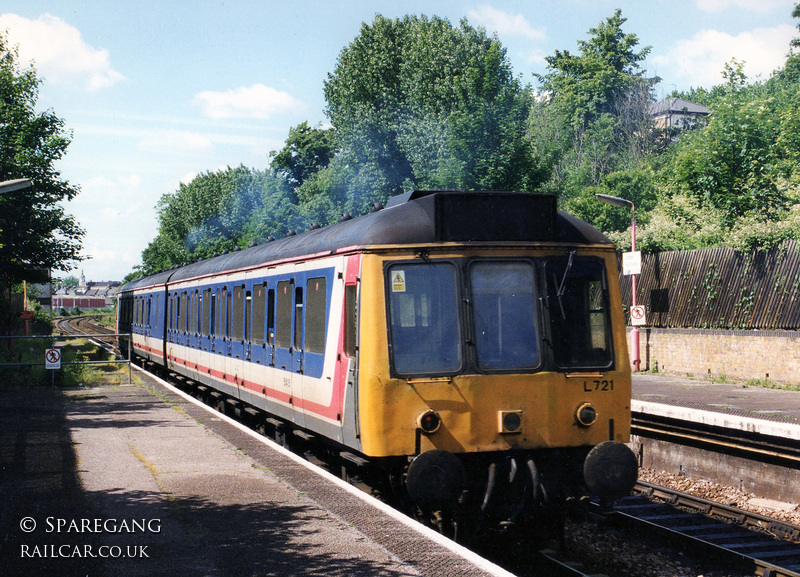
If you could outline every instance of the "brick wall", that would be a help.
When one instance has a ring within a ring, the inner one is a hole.
[[[656,369],[661,372],[688,374],[695,376],[720,376],[741,379],[768,378],[774,382],[800,384],[800,331],[751,331],[653,328],[640,328],[641,371]]]

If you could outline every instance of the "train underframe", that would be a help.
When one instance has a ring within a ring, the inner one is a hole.
[[[507,531],[516,527],[544,535],[560,530],[560,520],[567,511],[583,509],[591,493],[609,502],[628,494],[637,479],[638,463],[632,451],[623,443],[608,441],[594,447],[588,446],[455,454],[441,449],[428,450],[418,454],[370,459],[356,455],[347,448],[213,389],[175,373],[169,373],[191,394],[219,411],[236,417],[278,443],[310,458],[315,458],[344,479],[372,493],[446,535],[460,541],[487,531]],[[164,366],[138,358],[139,362],[163,372]]]

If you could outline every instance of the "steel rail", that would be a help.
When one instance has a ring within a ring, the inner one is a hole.
[[[675,443],[704,448],[727,454],[736,454],[752,460],[771,463],[793,468],[800,468],[800,444],[781,437],[771,436],[745,431],[736,431],[663,417],[652,417],[644,413],[637,412],[632,414],[631,433],[639,436],[677,442]]]
[[[622,499],[610,509],[601,512],[607,520],[641,532],[644,527],[648,533],[656,533],[666,536],[677,545],[711,553],[722,561],[752,568],[754,575],[762,577],[800,577],[800,547],[797,543],[800,532],[800,527],[764,516],[667,488],[639,481],[636,489],[641,495]],[[664,502],[657,502],[650,499],[660,499]]]

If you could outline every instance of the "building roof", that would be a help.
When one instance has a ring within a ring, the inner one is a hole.
[[[650,114],[653,116],[658,116],[679,113],[685,113],[701,115],[708,115],[712,112],[706,107],[690,101],[678,98],[671,98],[652,104],[650,108]]]

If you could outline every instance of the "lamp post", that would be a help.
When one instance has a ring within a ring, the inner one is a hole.
[[[636,252],[635,206],[632,201],[613,196],[600,194],[595,194],[596,199],[607,204],[618,207],[630,207],[631,211],[631,216],[632,244],[631,251]],[[631,332],[631,347],[633,372],[638,372],[640,369],[640,350],[639,331],[638,326],[633,325]],[[637,274],[631,274],[632,298],[632,306],[637,307]]]
[[[0,182],[0,194],[13,191],[25,189],[31,186],[32,182],[30,179],[25,178],[19,179],[3,181]]]

